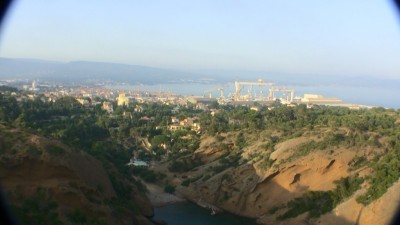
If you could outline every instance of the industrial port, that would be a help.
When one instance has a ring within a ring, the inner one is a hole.
[[[68,95],[76,96],[80,98],[85,97],[98,96],[113,100],[118,99],[118,106],[124,102],[126,103],[131,101],[146,102],[166,102],[180,104],[183,102],[188,101],[194,104],[204,104],[216,101],[222,105],[244,105],[253,106],[255,103],[259,105],[270,106],[278,102],[284,105],[293,106],[299,104],[305,104],[311,108],[315,105],[336,106],[347,107],[353,109],[371,108],[374,106],[363,105],[344,102],[340,99],[335,97],[326,97],[319,94],[304,93],[302,96],[296,95],[295,89],[290,87],[277,85],[273,82],[267,82],[260,79],[256,81],[239,81],[237,80],[232,83],[228,83],[222,86],[217,86],[204,90],[204,95],[193,95],[194,89],[190,89],[193,94],[177,94],[174,89],[167,91],[160,87],[158,91],[150,90],[143,90],[143,86],[121,86],[111,87],[99,85],[91,87],[81,86],[72,87],[67,86],[65,87],[41,82],[40,84],[35,80],[31,81],[31,85],[24,83],[17,85],[20,89],[36,93],[40,93],[55,99],[61,96]],[[211,95],[218,92],[217,98]]]
[[[224,94],[225,88],[223,87],[214,88],[220,92],[220,94],[216,99],[220,104],[250,104],[256,102],[263,105],[268,105],[278,101],[282,104],[288,105],[301,104],[306,104],[311,107],[313,105],[342,106],[352,108],[369,108],[369,106],[347,103],[338,98],[332,97],[325,97],[319,94],[305,94],[302,96],[295,96],[295,89],[284,86],[278,86],[273,82],[267,82],[260,79],[256,81],[235,81],[233,93]],[[208,93],[208,98],[212,100],[212,89],[204,91]]]

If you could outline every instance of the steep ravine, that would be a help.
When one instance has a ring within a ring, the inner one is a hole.
[[[389,189],[386,194],[367,206],[357,203],[355,200],[358,195],[365,192],[366,184],[364,183],[361,189],[341,203],[331,212],[316,218],[311,218],[305,213],[295,217],[279,220],[278,217],[284,213],[286,209],[285,205],[290,201],[301,196],[308,191],[329,191],[335,188],[335,181],[348,176],[353,176],[356,172],[365,175],[369,173],[368,168],[352,171],[349,166],[356,155],[367,155],[373,152],[380,152],[381,150],[367,147],[362,149],[335,147],[330,150],[320,151],[312,151],[308,154],[295,158],[287,159],[295,154],[297,147],[306,142],[307,138],[302,137],[287,140],[275,146],[275,151],[269,156],[272,163],[268,168],[262,167],[260,161],[248,159],[248,151],[257,151],[259,144],[254,142],[254,146],[247,146],[240,156],[246,160],[239,161],[239,165],[228,167],[220,172],[213,171],[217,166],[222,153],[208,138],[200,147],[191,157],[200,157],[204,164],[184,173],[168,173],[169,181],[176,186],[177,193],[194,202],[201,201],[238,215],[257,219],[260,224],[352,224],[367,225],[374,221],[379,222],[373,224],[388,224],[399,203],[400,195],[396,190],[398,182]],[[186,179],[194,179],[189,185],[181,185]],[[163,168],[164,172],[167,164],[155,166],[155,170]],[[309,136],[309,140],[314,138]]]

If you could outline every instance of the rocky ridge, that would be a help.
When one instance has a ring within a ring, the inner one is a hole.
[[[187,160],[191,158],[201,159],[202,164],[185,173],[168,173],[169,180],[177,187],[177,192],[194,202],[201,201],[238,215],[254,218],[262,224],[371,224],[371,220],[383,224],[388,224],[397,208],[400,197],[399,193],[393,190],[398,186],[398,182],[379,199],[366,206],[357,202],[356,198],[365,192],[368,187],[367,182],[363,182],[356,192],[341,200],[332,211],[317,217],[310,216],[307,212],[296,216],[282,219],[282,215],[289,210],[288,203],[308,192],[331,193],[338,186],[337,181],[344,178],[359,176],[363,178],[371,175],[372,170],[367,164],[359,167],[354,166],[356,160],[362,157],[371,160],[378,155],[384,153],[384,143],[381,147],[375,146],[351,147],[343,145],[335,145],[322,149],[314,148],[305,153],[300,154],[311,142],[320,143],[328,135],[330,131],[306,133],[299,137],[290,138],[275,145],[271,148],[271,141],[262,134],[254,138],[252,133],[247,139],[248,145],[241,151],[235,153],[235,143],[236,133],[230,133],[220,134],[223,138],[203,136],[200,148],[190,155],[181,158],[180,160]],[[156,166],[156,170],[160,169],[165,171],[167,164]],[[346,130],[338,130],[341,132],[345,134]]]

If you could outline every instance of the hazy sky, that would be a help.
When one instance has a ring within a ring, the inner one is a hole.
[[[368,75],[400,79],[400,27],[399,18],[391,1],[379,0],[338,0],[332,1],[310,0],[225,0],[140,0],[21,0],[14,3],[2,31],[0,52],[2,57],[23,58],[33,58],[62,61],[84,60],[116,62],[168,68],[187,69],[232,69],[272,71],[290,73],[360,75]]]

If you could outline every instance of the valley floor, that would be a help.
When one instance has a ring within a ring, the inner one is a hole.
[[[154,208],[155,207],[159,207],[170,204],[180,202],[186,201],[186,200],[182,198],[172,194],[164,192],[163,188],[157,185],[149,183],[143,182],[146,186],[148,191],[147,196]]]

